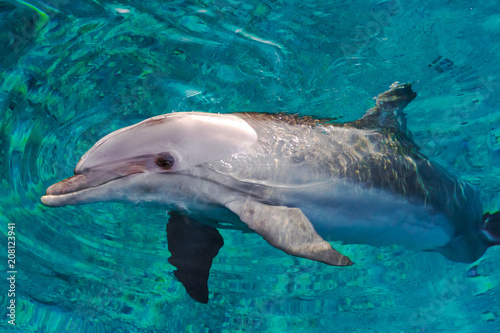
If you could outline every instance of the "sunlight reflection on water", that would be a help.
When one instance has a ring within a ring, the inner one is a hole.
[[[288,256],[266,244],[258,235],[222,230],[226,243],[214,263],[210,278],[211,302],[204,306],[191,300],[173,276],[173,267],[167,263],[166,214],[161,208],[107,203],[53,209],[42,206],[39,199],[49,185],[70,175],[80,156],[102,136],[151,116],[173,111],[198,110],[210,112],[256,111],[261,112],[283,112],[330,117],[345,121],[359,118],[374,102],[370,99],[395,80],[414,81],[419,96],[407,110],[413,138],[431,158],[483,190],[487,210],[499,210],[499,61],[498,3],[488,0],[472,10],[466,1],[455,2],[454,8],[428,0],[417,4],[395,1],[333,1],[321,4],[311,1],[192,2],[127,2],[50,0],[52,1],[0,1],[0,101],[2,122],[0,129],[1,230],[6,236],[8,222],[16,222],[17,294],[17,323],[20,330],[64,332],[247,331],[323,331],[332,327],[339,331],[493,331],[498,325],[497,297],[500,269],[495,257],[500,251],[492,248],[479,263],[477,277],[466,277],[471,265],[454,264],[433,253],[414,253],[394,247],[344,246],[343,250],[357,265],[342,270]],[[7,253],[6,242],[0,243],[2,253]],[[7,295],[2,291],[0,299],[6,305]],[[0,327],[11,328],[3,318]]]

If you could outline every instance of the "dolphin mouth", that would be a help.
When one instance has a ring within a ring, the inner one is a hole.
[[[41,201],[44,205],[52,207],[58,207],[68,205],[72,205],[80,203],[86,203],[90,201],[82,199],[86,196],[87,192],[91,192],[96,189],[105,184],[112,182],[126,176],[121,176],[110,179],[99,181],[93,181],[84,175],[76,175],[51,185],[46,191],[46,195],[41,197]]]
[[[142,173],[145,171],[143,165],[133,165],[125,168],[123,166],[111,169],[105,168],[99,168],[96,170],[87,170],[83,172],[76,172],[75,175],[54,184],[47,188],[45,195],[41,197],[41,201],[45,206],[56,207],[78,204],[87,203],[97,200],[92,200],[92,194],[93,190],[97,190],[106,184],[131,175]]]
[[[101,182],[97,182],[94,184],[88,181],[87,177],[82,174],[80,175],[75,175],[54,184],[49,187],[46,191],[46,195],[55,196],[73,193],[82,190],[89,188],[98,186],[102,184]]]

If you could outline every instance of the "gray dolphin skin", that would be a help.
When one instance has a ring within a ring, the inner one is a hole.
[[[439,252],[451,260],[459,262],[472,262],[481,257],[489,246],[500,244],[500,213],[484,213],[478,192],[469,184],[454,177],[420,153],[407,130],[404,109],[416,96],[410,84],[400,84],[396,82],[385,92],[378,95],[375,106],[360,119],[351,123],[337,124],[331,120],[282,114],[250,113],[216,114],[197,112],[177,112],[154,117],[111,133],[100,140],[79,160],[73,176],[49,187],[41,200],[44,205],[55,207],[106,201],[131,202],[150,202],[162,205],[171,211],[166,234],[171,255],[169,262],[177,268],[175,275],[193,299],[203,303],[209,302],[207,282],[211,264],[224,242],[216,228],[227,228],[256,232],[273,246],[289,254],[337,266],[353,265],[352,261],[334,249],[328,241],[341,241],[346,244],[399,245],[409,249]]]

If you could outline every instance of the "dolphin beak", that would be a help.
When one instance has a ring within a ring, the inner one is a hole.
[[[74,205],[98,201],[102,201],[102,195],[107,194],[109,191],[107,184],[119,179],[135,174],[142,173],[145,171],[145,165],[139,163],[129,164],[122,162],[115,165],[108,165],[77,172],[74,176],[68,178],[54,184],[47,188],[46,195],[41,197],[41,201],[45,206],[58,207],[68,205]]]
[[[87,177],[84,175],[76,175],[71,177],[70,177],[52,185],[46,190],[46,195],[54,196],[66,194],[76,192],[87,188],[92,187],[87,180]]]

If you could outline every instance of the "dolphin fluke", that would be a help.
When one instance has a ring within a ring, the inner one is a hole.
[[[176,212],[170,212],[170,217],[167,227],[168,248],[172,255],[167,261],[178,269],[174,273],[175,277],[181,282],[190,296],[195,300],[201,303],[208,303],[208,298],[209,294],[208,283],[209,272],[214,258],[224,243],[222,237],[216,229],[200,223],[186,216]]]

